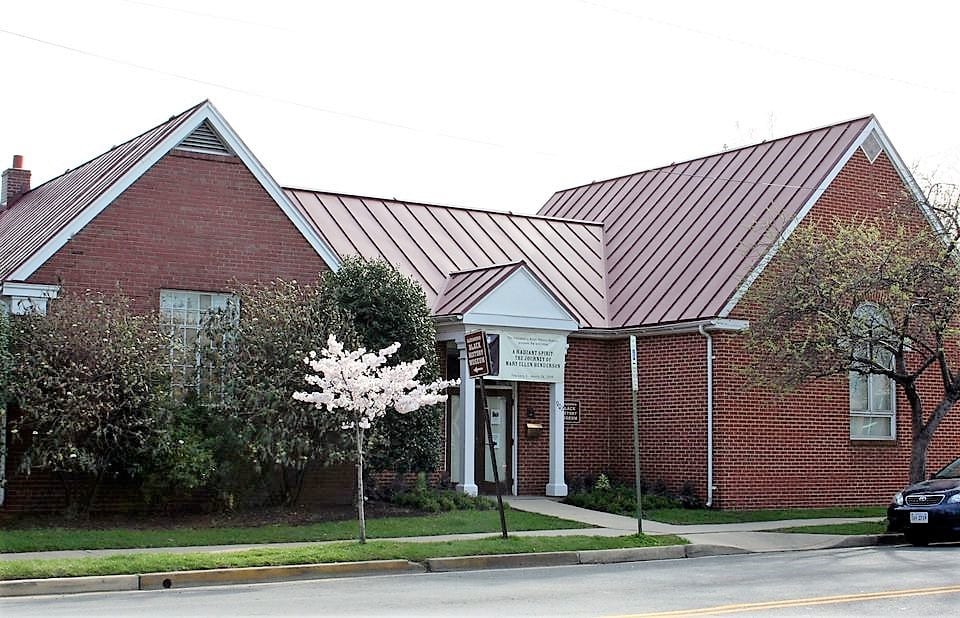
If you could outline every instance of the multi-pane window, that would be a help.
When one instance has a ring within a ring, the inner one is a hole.
[[[172,373],[172,385],[174,390],[195,389],[199,383],[199,374],[200,358],[197,343],[205,316],[212,310],[225,309],[229,306],[232,295],[224,294],[170,290],[161,290],[160,295],[160,315],[161,325],[171,336],[173,343],[170,354],[170,362]]]
[[[886,375],[866,373],[865,366],[863,371],[852,370],[849,375],[850,421],[850,438],[860,440],[894,439],[895,435],[895,383]],[[889,331],[888,318],[879,306],[864,302],[854,313],[855,327],[860,333],[854,351],[855,357],[881,367],[892,368],[894,360],[892,352],[883,345],[884,334]]]

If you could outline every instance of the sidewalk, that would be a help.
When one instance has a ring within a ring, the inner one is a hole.
[[[844,535],[785,533],[763,532],[791,527],[876,521],[876,518],[823,518],[726,524],[682,525],[669,524],[647,520],[642,521],[643,532],[647,534],[674,534],[687,540],[692,544],[717,545],[754,552],[767,552],[805,550],[850,546],[857,538]],[[637,533],[637,522],[635,518],[584,509],[547,498],[534,496],[518,496],[504,499],[514,509],[538,513],[595,525],[606,531],[618,531],[622,534]],[[876,539],[872,539],[868,544],[876,544]]]

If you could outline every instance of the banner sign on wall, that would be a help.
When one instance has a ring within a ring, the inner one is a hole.
[[[556,383],[564,381],[566,342],[565,336],[542,333],[534,333],[500,332],[499,337],[499,373],[494,377],[503,380],[526,381]]]

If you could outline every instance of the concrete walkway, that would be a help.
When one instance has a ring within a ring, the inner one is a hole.
[[[879,518],[822,518],[725,524],[679,525],[643,520],[641,525],[645,534],[675,534],[694,544],[718,545],[742,549],[753,552],[763,552],[820,549],[843,546],[850,543],[851,537],[844,535],[785,533],[763,532],[791,527],[878,521]],[[621,534],[636,533],[638,528],[636,518],[589,510],[562,503],[558,500],[534,496],[515,496],[504,499],[512,508],[592,524],[604,530],[617,531]]]

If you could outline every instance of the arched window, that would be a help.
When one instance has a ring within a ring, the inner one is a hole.
[[[895,385],[892,379],[884,375],[866,373],[868,360],[877,365],[892,368],[894,360],[892,352],[882,344],[885,334],[889,333],[890,325],[889,317],[877,304],[863,302],[854,312],[854,358],[864,359],[862,370],[857,370],[856,363],[849,374],[850,423],[850,438],[854,440],[890,440],[896,436],[895,415]]]

